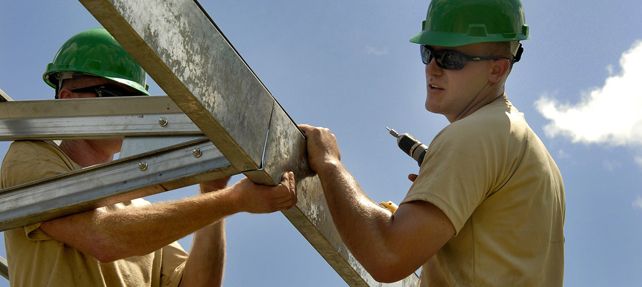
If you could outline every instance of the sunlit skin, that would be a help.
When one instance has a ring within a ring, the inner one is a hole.
[[[439,67],[434,60],[425,66],[427,93],[425,107],[428,111],[444,115],[451,122],[464,118],[503,94],[503,84],[510,68],[510,61],[506,59],[497,60],[468,62],[462,70],[448,70]],[[454,47],[431,46],[436,51],[445,49],[454,50],[469,55],[484,56],[489,54],[495,46],[485,43]]]
[[[92,139],[66,140],[62,141],[60,148],[64,151],[76,162],[82,166],[87,166],[110,161],[114,155],[120,151],[123,139],[119,137],[119,138]],[[75,89],[110,83],[108,79],[93,77],[83,77],[65,81],[63,87],[61,87],[58,93],[58,99],[96,98],[96,93],[81,93],[71,92]],[[70,151],[75,150],[81,146],[85,146],[94,152],[88,153],[82,157],[74,156],[78,154]],[[124,89],[132,89],[123,85],[119,85]],[[92,157],[90,159],[86,158],[88,156]]]

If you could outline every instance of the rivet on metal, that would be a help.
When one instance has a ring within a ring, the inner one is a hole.
[[[162,117],[161,117],[158,122],[161,127],[167,127],[168,123],[167,119]]]
[[[196,148],[192,150],[192,155],[196,158],[200,158],[202,155],[202,151],[198,148]]]
[[[141,171],[145,171],[149,168],[148,167],[147,163],[143,162],[139,162],[138,165],[139,170]]]

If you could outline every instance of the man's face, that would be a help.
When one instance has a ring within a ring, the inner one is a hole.
[[[446,116],[450,122],[454,121],[472,105],[485,100],[491,96],[492,89],[487,89],[490,70],[493,61],[470,61],[460,70],[445,69],[438,66],[435,59],[425,66],[425,70],[427,89],[427,95],[425,106],[428,111]],[[437,53],[444,50],[452,50],[463,53],[467,55],[484,56],[488,55],[488,48],[482,44],[474,44],[457,47],[444,47],[434,46],[430,47]]]
[[[63,86],[60,90],[58,96],[59,99],[95,98],[98,95],[94,92],[88,91],[82,91],[78,92],[77,90],[81,90],[84,88],[108,84],[111,85],[117,85],[125,90],[131,90],[131,88],[124,86],[103,78],[86,76],[79,78],[71,79],[65,81]],[[101,150],[112,155],[120,152],[123,139],[120,137],[116,138],[94,139],[85,140],[96,149]]]

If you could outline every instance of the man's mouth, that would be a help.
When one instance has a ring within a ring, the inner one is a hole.
[[[443,88],[437,85],[433,84],[429,84],[429,88],[432,89],[436,89],[443,90]]]

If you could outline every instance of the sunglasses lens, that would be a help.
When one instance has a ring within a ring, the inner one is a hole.
[[[422,61],[425,65],[429,65],[432,60],[434,59],[438,67],[448,70],[460,70],[464,68],[469,61],[484,61],[506,59],[510,60],[512,59],[504,57],[496,56],[472,56],[459,52],[455,50],[440,50],[436,51],[432,50],[429,46],[425,45],[421,45],[420,49]]]
[[[131,92],[124,89],[120,87],[113,85],[99,85],[97,86],[93,86],[76,89],[71,90],[72,92],[79,93],[95,93],[97,97],[115,97],[134,96],[138,96],[142,94],[138,92]]]
[[[457,51],[451,50],[445,50],[433,51],[430,47],[425,45],[421,45],[420,49],[422,61],[425,65],[429,65],[432,60],[434,59],[438,67],[449,70],[460,70],[464,68],[468,61],[471,61],[470,57]]]
[[[422,61],[425,65],[428,65],[432,59],[432,54],[430,50],[427,46],[423,45],[421,45],[420,48],[420,50]]]
[[[117,90],[102,86],[97,88],[96,89],[96,93],[98,97],[115,97],[126,96],[126,95]]]
[[[458,70],[462,69],[465,65],[466,61],[465,57],[461,54],[455,51],[452,51],[448,50],[443,52],[443,53],[439,58],[438,64],[444,68],[454,70]]]

